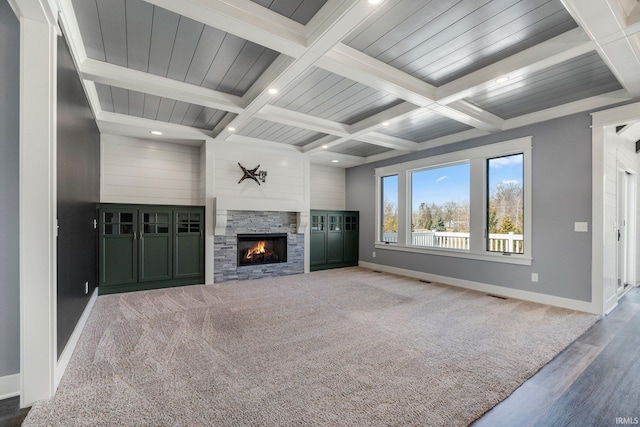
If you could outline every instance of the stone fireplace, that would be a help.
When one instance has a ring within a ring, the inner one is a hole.
[[[249,234],[237,234],[237,241],[238,267],[262,264],[270,264],[287,262],[287,249],[288,245],[286,233],[269,233],[265,234],[257,233]]]
[[[232,210],[218,210],[217,215],[214,242],[214,282],[218,283],[233,280],[244,280],[304,273],[304,235],[301,229],[299,212]],[[242,261],[250,253],[249,260]]]

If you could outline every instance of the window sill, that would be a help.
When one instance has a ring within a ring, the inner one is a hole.
[[[517,254],[487,253],[488,252],[479,253],[461,250],[449,249],[434,249],[412,246],[405,246],[394,243],[375,242],[375,249],[383,249],[404,252],[417,253],[429,255],[444,256],[485,261],[528,266],[532,266],[532,258]]]

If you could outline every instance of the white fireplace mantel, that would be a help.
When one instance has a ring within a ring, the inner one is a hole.
[[[227,223],[228,211],[262,211],[295,212],[297,215],[297,234],[304,233],[308,225],[309,217],[309,210],[304,201],[269,199],[233,198],[229,197],[219,197],[214,199],[215,213],[215,235],[225,235]]]

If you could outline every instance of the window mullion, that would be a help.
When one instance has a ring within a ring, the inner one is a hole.
[[[485,216],[486,208],[486,162],[484,158],[475,158],[470,160],[470,252],[476,253],[480,253],[484,251],[486,222]]]
[[[411,188],[407,171],[398,174],[398,243],[404,245],[408,244],[407,236],[411,235],[410,231],[411,223],[410,192]]]

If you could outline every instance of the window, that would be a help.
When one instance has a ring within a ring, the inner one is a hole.
[[[487,241],[487,251],[524,254],[524,198],[523,167],[524,153],[487,159],[487,177],[488,189],[486,193],[487,197],[487,223],[486,227],[489,233]]]
[[[376,169],[377,189],[377,247],[393,250],[485,260],[531,266],[531,138],[527,137],[383,167]]]
[[[386,176],[381,178],[381,199],[382,201],[380,209],[381,213],[380,232],[380,241],[387,243],[396,243],[398,240],[398,175],[393,175],[391,176]]]
[[[449,247],[465,250],[469,250],[469,223],[470,169],[469,162],[461,164],[437,167],[411,172],[411,192],[412,196],[411,207],[411,244],[415,246],[432,247]]]

